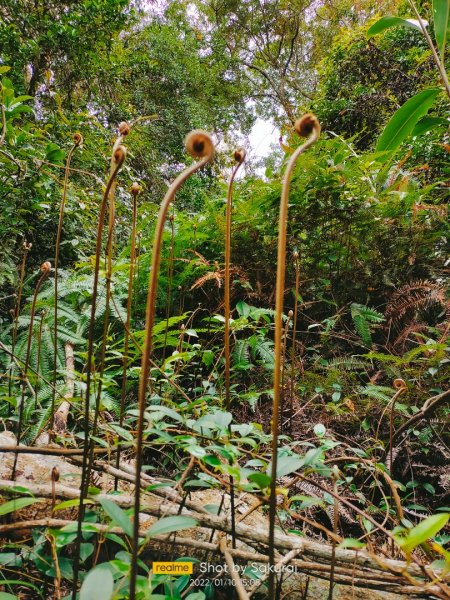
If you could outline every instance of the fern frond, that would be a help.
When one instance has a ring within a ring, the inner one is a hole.
[[[384,316],[374,309],[354,302],[351,306],[351,314],[354,325],[357,332],[364,344],[368,346],[372,346],[372,340],[370,326],[374,324],[379,324],[384,320]]]
[[[245,370],[251,368],[252,364],[250,358],[249,346],[247,340],[237,340],[235,344],[234,349],[232,353],[233,362],[236,369],[241,370]]]
[[[328,363],[324,368],[332,370],[339,370],[341,369],[351,371],[357,371],[365,369],[369,366],[367,363],[359,358],[352,356],[349,357],[344,356],[331,359]]]
[[[445,303],[445,293],[443,288],[440,284],[426,280],[422,281],[418,281],[409,283],[396,290],[386,308],[386,316],[393,322],[400,320],[407,314],[427,307],[433,303]]]
[[[394,393],[393,389],[387,386],[380,386],[369,384],[370,385],[358,387],[358,392],[363,395],[379,400],[386,403],[390,401]]]

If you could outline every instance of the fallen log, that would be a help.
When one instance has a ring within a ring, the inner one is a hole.
[[[335,569],[341,583],[359,587],[390,591],[401,594],[415,594],[422,593],[443,598],[441,584],[433,585],[425,581],[426,571],[418,565],[374,555],[364,550],[357,551],[335,548]],[[329,573],[332,557],[332,546],[327,544],[277,532],[275,538],[275,547],[280,554],[295,550],[302,556],[294,561],[303,571],[315,576],[324,577]],[[230,519],[185,507],[180,510],[180,504],[173,500],[162,499],[146,492],[142,497],[141,512],[157,518],[162,516],[183,515],[193,517],[200,527],[231,533],[231,524]],[[235,526],[236,538],[245,544],[255,547],[268,547],[268,531],[239,523]],[[98,503],[103,499],[111,500],[123,508],[133,507],[134,497],[125,494],[115,495],[101,493],[88,496],[92,502]],[[79,498],[79,489],[57,484],[53,487],[55,497],[65,499]],[[52,498],[52,485],[30,483],[26,487],[37,497]],[[169,543],[192,545],[217,552],[217,544],[208,545],[200,540],[188,540],[178,536]],[[6,495],[16,493],[17,483],[13,481],[0,481],[0,492]],[[43,519],[39,521],[44,526],[55,521]],[[250,551],[249,558],[254,559],[255,553]],[[440,574],[429,572],[430,577]],[[0,530],[6,532],[9,525]]]
[[[403,595],[412,595],[430,598],[431,596],[442,597],[439,588],[432,585],[427,587],[399,582],[398,576],[366,568],[345,567],[337,565],[334,570],[336,583],[357,587],[383,591]],[[44,518],[0,525],[0,535],[5,535],[21,529],[46,528],[58,529],[69,526],[77,527],[77,521],[52,518]],[[190,537],[179,535],[173,540],[169,540],[167,535],[157,535],[152,537],[152,542],[166,543],[172,549],[173,544],[181,548],[193,548],[210,552],[218,555],[218,544],[193,539]],[[297,572],[329,581],[331,565],[291,557],[289,561]],[[267,555],[246,550],[229,548],[228,552],[234,558],[252,563],[267,564],[269,560]],[[96,529],[101,534],[113,533],[125,537],[123,530],[117,527],[96,523],[89,522],[90,529]],[[147,530],[141,526],[140,536],[145,537]]]

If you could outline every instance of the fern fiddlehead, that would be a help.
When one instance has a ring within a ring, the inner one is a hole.
[[[125,122],[121,122],[118,127],[119,134],[114,144],[112,153],[110,169],[110,176],[113,180],[108,193],[108,224],[106,248],[106,269],[105,278],[106,282],[105,291],[105,308],[103,318],[103,331],[101,347],[100,361],[98,371],[98,387],[96,391],[96,395],[94,417],[92,429],[92,436],[96,436],[100,409],[103,380],[109,324],[111,293],[112,272],[113,264],[112,260],[113,250],[113,238],[115,223],[115,192],[117,184],[117,179],[113,175],[116,165],[115,152],[120,148],[125,137],[129,134],[130,128],[129,124]],[[91,448],[89,459],[88,468],[88,474],[90,474],[93,460],[93,452]]]
[[[318,140],[320,133],[320,125],[316,117],[311,114],[306,114],[295,122],[295,132],[302,137],[308,136],[306,142],[296,149],[288,162],[283,180],[279,217],[278,247],[277,258],[276,298],[275,317],[275,346],[274,383],[272,421],[272,460],[270,494],[269,513],[269,576],[268,583],[270,600],[275,600],[275,575],[274,571],[275,559],[274,536],[275,538],[276,496],[277,454],[278,446],[279,417],[281,386],[282,338],[283,330],[282,317],[284,302],[284,295],[287,225],[289,190],[294,167],[299,156]]]
[[[231,285],[230,278],[231,254],[232,197],[234,180],[239,169],[244,162],[246,153],[244,149],[240,148],[234,152],[234,157],[236,164],[233,169],[228,186],[227,193],[226,216],[225,249],[224,282],[224,315],[225,319],[224,336],[225,374],[225,407],[228,411],[231,403],[230,392],[230,316],[231,312],[230,301],[230,289]],[[230,474],[230,508],[232,531],[232,547],[236,548],[235,535],[235,504],[234,481]],[[231,422],[228,429],[231,435]]]
[[[87,494],[90,474],[89,463],[90,448],[94,445],[89,442],[90,436],[89,420],[90,404],[90,395],[92,375],[92,366],[94,347],[95,319],[99,277],[103,226],[108,200],[116,177],[126,158],[126,148],[117,141],[113,148],[112,159],[112,170],[104,191],[100,207],[97,229],[94,273],[88,339],[87,365],[84,416],[84,441],[82,461],[81,481],[76,544],[73,574],[72,600],[76,600],[80,557],[79,553],[82,533],[82,524],[84,516],[84,500]]]
[[[160,264],[162,239],[164,226],[167,216],[168,210],[176,192],[186,180],[190,176],[211,161],[214,155],[214,146],[212,140],[208,134],[199,130],[189,133],[185,142],[187,152],[194,158],[200,159],[186,169],[176,178],[167,191],[159,210],[154,237],[151,268],[146,307],[145,339],[142,358],[138,397],[138,417],[136,447],[136,467],[132,551],[130,582],[130,600],[135,600],[139,541],[139,519],[141,471],[143,463],[142,453],[143,449],[144,415],[146,399],[146,394],[150,371],[150,360],[152,349],[152,333],[154,321],[159,268]]]
[[[50,432],[52,431],[53,425],[55,406],[55,395],[57,372],[58,331],[57,327],[58,319],[58,274],[60,247],[65,207],[67,195],[70,168],[72,157],[76,149],[80,147],[83,141],[81,134],[77,132],[73,137],[73,145],[70,150],[67,157],[65,168],[62,197],[60,207],[57,234],[55,247],[54,270],[54,305],[53,360],[53,377],[52,381],[53,387],[51,405]]]
[[[233,169],[228,186],[227,194],[226,215],[225,252],[224,279],[224,315],[225,319],[224,336],[225,370],[225,408],[228,410],[230,406],[230,316],[231,312],[230,303],[230,289],[231,245],[231,230],[232,208],[232,197],[234,180],[239,169],[244,162],[246,154],[244,149],[240,148],[234,152],[234,157],[236,164]]]
[[[21,300],[24,280],[25,274],[26,263],[27,257],[29,252],[32,247],[32,243],[27,243],[25,240],[23,243],[23,254],[20,272],[19,282],[16,305],[14,311],[14,321],[12,335],[12,349],[11,347],[12,356],[14,356],[17,336],[18,322],[20,311]],[[13,366],[11,366],[9,373],[8,394],[10,398],[12,394],[12,380]]]
[[[132,217],[132,226],[130,244],[130,266],[128,284],[127,309],[125,328],[124,350],[123,365],[119,422],[120,427],[122,427],[124,418],[127,378],[128,359],[130,332],[131,317],[133,296],[133,288],[135,267],[136,255],[136,235],[137,213],[137,198],[140,192],[140,187],[137,183],[133,183],[131,190],[133,200]],[[120,444],[116,456],[116,468],[119,468],[121,456]],[[117,491],[118,480],[116,477],[114,486]]]
[[[22,388],[18,419],[17,442],[17,446],[19,446],[21,442],[23,418],[25,399],[25,383],[27,376],[30,358],[31,345],[33,334],[33,328],[36,305],[37,296],[42,285],[49,275],[51,270],[51,263],[47,261],[41,264],[40,270],[41,274],[36,284],[32,302],[30,319],[27,342],[26,352],[22,382]],[[12,472],[12,480],[15,480],[16,471],[18,456],[18,452],[15,455]]]

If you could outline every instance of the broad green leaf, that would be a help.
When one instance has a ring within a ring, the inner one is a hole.
[[[220,511],[220,507],[219,505],[211,504],[205,504],[203,508],[208,512],[211,514],[218,515],[219,515]]]
[[[249,481],[255,484],[262,490],[268,487],[270,484],[271,479],[267,474],[263,473],[254,473],[250,475],[249,474],[248,479]]]
[[[9,552],[5,553],[0,553],[0,565],[7,565],[10,567],[16,567],[22,564],[22,558],[20,555],[13,552]]]
[[[111,572],[103,568],[101,564],[99,566],[90,571],[83,582],[80,591],[80,600],[110,600],[113,594],[114,582]]]
[[[236,309],[240,317],[246,317],[250,314],[251,308],[248,304],[243,301],[239,301],[236,305]]]
[[[357,549],[365,547],[365,544],[360,541],[356,539],[350,538],[346,538],[337,546],[340,548],[346,548]]]
[[[323,437],[325,435],[326,431],[326,430],[325,426],[321,423],[317,423],[314,427],[314,431],[315,435],[319,437]]]
[[[408,531],[407,535],[403,538],[398,538],[398,542],[400,546],[406,553],[410,553],[415,548],[426,541],[431,538],[446,525],[450,517],[450,513],[445,513],[441,514],[436,514],[426,518],[417,525]]]
[[[426,116],[419,121],[415,126],[412,132],[412,136],[416,137],[425,133],[437,127],[442,126],[448,126],[448,120],[444,118],[440,117]]]
[[[80,499],[79,498],[75,498],[75,499],[64,501],[58,504],[54,507],[54,511],[66,509],[66,508],[70,508],[76,506],[78,507],[80,503]],[[94,504],[96,503],[92,500],[87,498],[88,499],[83,499],[83,504],[85,505],[90,504]]]
[[[413,28],[417,30],[422,31],[419,21],[414,19],[404,19],[399,17],[393,16],[385,16],[380,19],[369,28],[367,32],[367,36],[371,37],[380,33],[387,29],[399,26]],[[428,25],[427,21],[423,20],[424,24]],[[443,0],[444,2],[447,0]]]
[[[0,600],[18,600],[17,596],[4,592],[0,592]]]
[[[147,410],[152,411],[159,412],[171,418],[176,421],[181,422],[183,421],[183,418],[174,410],[168,407],[161,405],[152,405],[148,407],[147,406]]]
[[[442,58],[443,58],[446,46],[450,37],[450,4],[449,0],[433,0],[433,10],[434,30],[437,43]]]
[[[3,65],[1,66],[0,67],[0,74],[3,74],[8,72],[11,68],[10,66]]]
[[[388,151],[395,151],[400,145],[412,132],[415,126],[418,122],[428,111],[434,102],[435,99],[441,90],[438,88],[431,88],[418,93],[411,98],[396,111],[386,126],[378,141],[375,152]]]
[[[81,543],[80,546],[80,557],[83,562],[90,556],[91,556],[94,551],[94,545],[91,543]]]
[[[104,510],[115,524],[119,526],[128,536],[132,537],[133,533],[133,527],[132,523],[130,519],[123,509],[116,504],[110,500],[104,498],[100,500],[100,504]]]
[[[0,506],[0,516],[3,515],[8,514],[26,507],[38,502],[42,502],[42,499],[30,498],[18,498],[5,503]]]
[[[40,589],[35,585],[23,579],[21,580],[14,580],[2,579],[1,582],[2,586],[15,585],[32,589],[36,592],[36,598],[39,597],[43,598],[44,597]],[[15,598],[15,596],[12,597]],[[1,595],[0,598],[1,600]]]
[[[172,533],[172,532],[195,527],[198,523],[196,520],[190,517],[178,516],[172,516],[170,517],[162,518],[156,522],[148,529],[147,533],[147,537],[155,536],[166,533]]]
[[[278,458],[277,467],[277,471],[276,475],[278,479],[287,475],[299,469],[304,463],[304,459],[299,457],[291,456],[282,456]],[[271,475],[272,464],[271,462],[268,466],[266,471],[269,476]]]

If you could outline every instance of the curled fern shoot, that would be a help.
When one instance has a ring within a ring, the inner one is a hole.
[[[51,270],[51,263],[47,261],[41,264],[40,271],[41,274],[36,284],[33,297],[31,309],[31,313],[28,333],[26,354],[22,379],[22,388],[18,419],[17,442],[17,447],[20,444],[22,435],[23,418],[25,401],[25,391],[30,357],[31,345],[33,334],[33,328],[36,306],[36,302],[39,291],[42,285],[49,275]],[[12,480],[15,481],[18,454],[15,455],[12,472]]]
[[[131,189],[133,202],[132,217],[132,225],[130,245],[130,265],[128,282],[127,313],[125,327],[124,353],[123,364],[121,394],[119,421],[120,427],[123,426],[125,407],[127,376],[130,329],[132,308],[134,276],[136,256],[136,235],[137,213],[137,197],[140,192],[140,188],[138,184],[134,183]],[[121,451],[120,446],[116,455],[116,468],[119,468],[121,456]],[[118,480],[116,477],[115,482],[115,490],[117,490]]]
[[[112,159],[112,170],[104,191],[100,207],[97,229],[94,274],[89,327],[87,360],[86,385],[84,411],[84,441],[82,463],[82,469],[76,545],[74,565],[74,572],[72,592],[72,599],[76,600],[80,557],[79,553],[82,534],[82,524],[84,516],[84,499],[86,498],[90,475],[88,462],[90,446],[93,446],[93,442],[89,442],[90,437],[89,420],[91,387],[94,347],[95,319],[99,277],[103,226],[108,202],[115,179],[126,158],[126,148],[117,141],[113,148]],[[122,140],[119,136],[118,141]]]
[[[150,372],[150,361],[152,350],[152,334],[154,321],[162,241],[164,226],[169,208],[177,190],[189,177],[213,159],[214,153],[214,146],[212,140],[208,134],[199,130],[191,132],[186,139],[185,144],[187,152],[192,156],[201,160],[192,164],[179,175],[170,186],[160,206],[155,230],[149,283],[146,306],[145,338],[142,358],[138,397],[138,417],[136,447],[136,465],[133,533],[130,584],[130,600],[135,600],[139,544],[139,518],[141,473],[143,462],[143,455],[144,414],[146,402],[146,395]]]
[[[60,207],[57,234],[55,247],[54,270],[54,337],[53,376],[53,388],[51,408],[50,431],[53,429],[53,418],[55,407],[55,394],[57,371],[58,334],[57,328],[58,318],[58,274],[60,247],[63,224],[65,207],[67,195],[70,168],[72,157],[76,149],[79,148],[83,141],[81,134],[76,133],[73,138],[73,145],[70,150],[67,157],[65,168],[62,196]]]
[[[224,311],[225,320],[224,343],[225,365],[225,408],[229,411],[230,403],[230,315],[231,311],[230,304],[230,277],[231,255],[231,230],[232,208],[232,201],[233,185],[237,172],[245,160],[245,149],[237,149],[234,154],[234,158],[237,164],[234,166],[228,186],[227,193],[226,216],[225,251],[224,280]]]
[[[268,582],[269,590],[269,596],[271,600],[275,599],[275,575],[274,571],[275,559],[275,549],[274,545],[276,508],[276,482],[280,400],[281,393],[282,339],[283,330],[282,317],[284,302],[284,292],[286,253],[287,223],[289,195],[289,189],[293,171],[298,157],[316,142],[320,134],[320,124],[314,115],[308,114],[297,120],[295,127],[296,132],[303,137],[308,136],[306,142],[296,149],[291,156],[287,165],[283,181],[279,215],[276,293],[275,320],[275,354],[273,404],[272,417],[272,460],[269,515],[269,559],[270,573]]]

